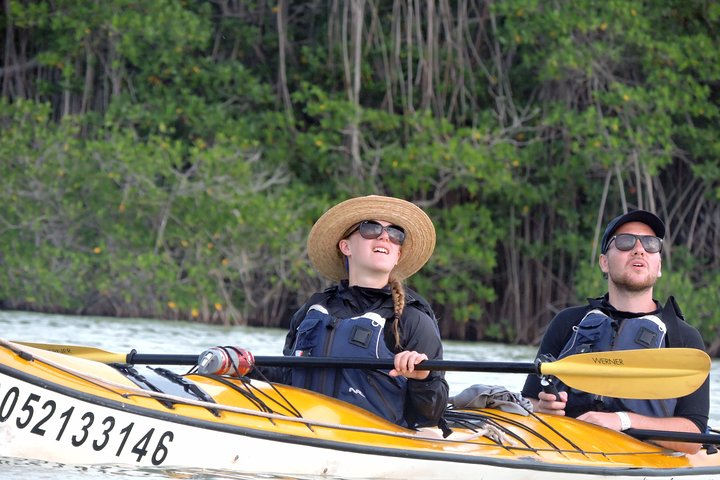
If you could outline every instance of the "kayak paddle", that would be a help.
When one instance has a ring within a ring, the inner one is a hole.
[[[426,360],[417,365],[416,369],[429,370],[536,374],[555,377],[570,387],[594,394],[618,398],[656,399],[681,397],[690,394],[700,387],[707,377],[711,366],[710,357],[703,351],[691,348],[661,348],[576,354],[559,360],[549,362],[537,361],[533,363],[472,361]],[[180,354],[140,354],[135,351],[125,354],[109,352],[94,347],[24,342],[14,342],[22,345],[106,363],[152,364],[159,365],[197,365],[200,355]],[[273,356],[272,356],[255,356],[255,366],[329,368],[393,369],[392,359]]]

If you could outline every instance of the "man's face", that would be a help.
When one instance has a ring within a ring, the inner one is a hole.
[[[618,288],[631,291],[642,291],[653,287],[661,271],[661,253],[648,253],[644,248],[638,239],[630,250],[624,251],[618,249],[612,240],[606,253],[600,256],[599,262],[602,271],[608,275],[609,282],[614,283]],[[629,222],[618,228],[612,235],[615,236],[624,233],[655,236],[654,232],[649,226],[639,222]]]

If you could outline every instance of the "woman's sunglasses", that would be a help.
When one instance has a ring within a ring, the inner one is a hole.
[[[663,242],[661,238],[649,235],[639,235],[624,233],[612,237],[608,243],[608,247],[614,241],[617,249],[623,251],[628,251],[634,248],[635,245],[638,239],[647,253],[657,253],[661,251]]]
[[[377,222],[371,220],[367,220],[361,222],[346,235],[345,239],[351,235],[357,230],[364,239],[377,239],[382,235],[383,231],[387,232],[389,240],[396,245],[403,245],[405,238],[405,232],[401,227],[393,225],[384,226]]]

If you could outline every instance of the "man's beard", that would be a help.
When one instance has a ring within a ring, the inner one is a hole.
[[[642,292],[652,288],[656,284],[657,277],[650,274],[646,275],[641,278],[630,274],[626,272],[615,275],[610,275],[610,278],[615,285],[631,292]]]

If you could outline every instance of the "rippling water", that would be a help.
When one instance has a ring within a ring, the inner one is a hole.
[[[105,317],[86,317],[0,311],[0,338],[21,341],[83,345],[125,354],[134,349],[141,353],[199,354],[206,348],[217,345],[237,345],[249,349],[256,355],[281,355],[285,334],[284,330],[240,327],[223,327],[184,322],[141,319],[121,319]],[[174,478],[207,480],[224,479],[271,479],[277,477],[265,476],[244,476],[234,472],[221,472],[182,470],[125,469],[118,467],[67,466],[33,461],[0,458],[0,478],[67,479],[79,478],[93,480],[110,476],[117,478],[152,478],[163,479]],[[445,341],[445,360],[497,361],[502,362],[530,362],[534,357],[535,347],[488,343],[474,343]],[[464,372],[447,372],[446,377],[450,386],[450,394],[454,395],[473,384],[502,385],[514,392],[521,389],[525,376],[520,374]],[[720,398],[716,395],[720,390],[720,362],[714,359],[711,377],[711,426],[720,428]]]

